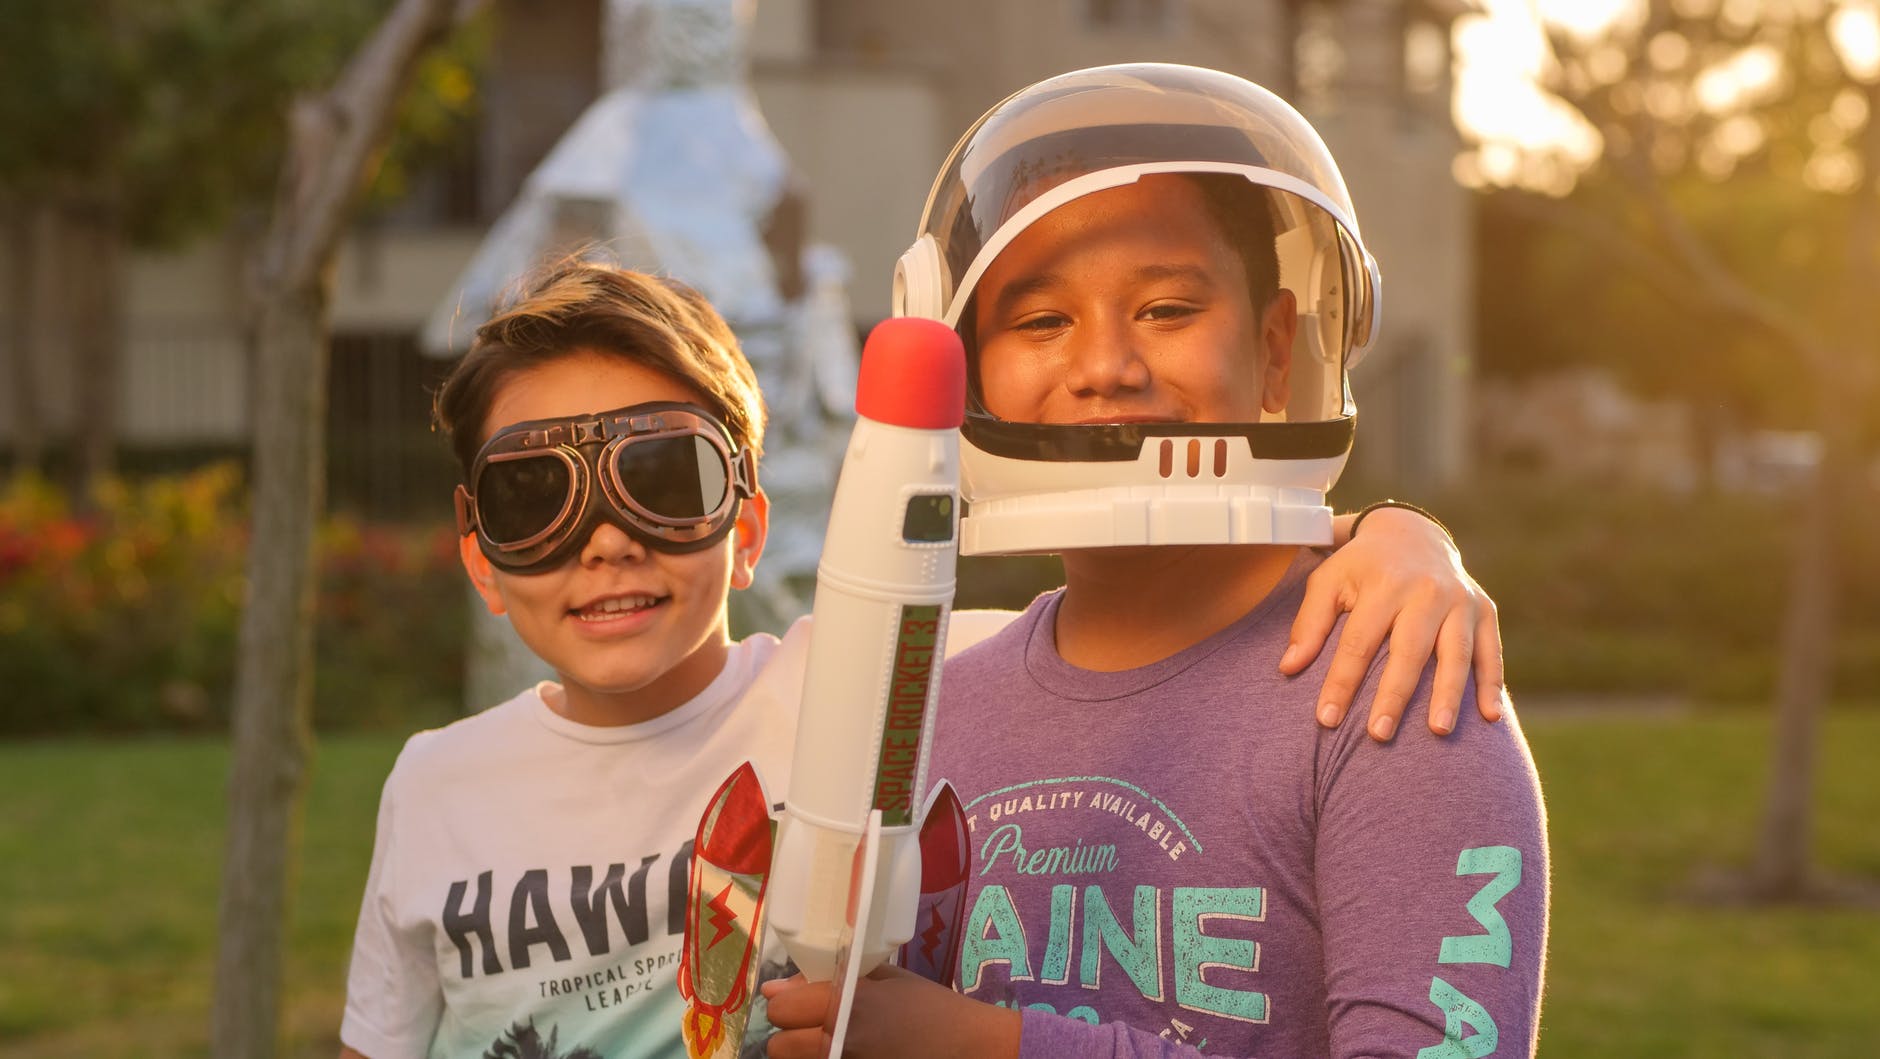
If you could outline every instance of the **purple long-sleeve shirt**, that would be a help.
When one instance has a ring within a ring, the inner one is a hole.
[[[1331,651],[1295,679],[1276,672],[1315,554],[1303,550],[1284,580],[1253,612],[1204,642],[1151,666],[1109,674],[1071,667],[1057,653],[1053,630],[1060,595],[1044,595],[1004,632],[947,664],[931,774],[953,782],[969,815],[975,861],[967,898],[959,988],[975,998],[1023,1009],[1021,1057],[1194,1055],[1475,1057],[1529,1055],[1534,1045],[1543,976],[1548,890],[1544,813],[1535,769],[1513,716],[1494,726],[1467,717],[1447,739],[1423,731],[1431,677],[1427,672],[1395,741],[1381,746],[1366,737],[1361,709],[1336,730],[1320,729],[1313,706]],[[1358,701],[1367,702],[1381,666],[1375,667]]]

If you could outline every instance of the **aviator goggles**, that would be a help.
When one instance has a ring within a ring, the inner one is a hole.
[[[703,549],[722,539],[736,519],[740,499],[756,495],[755,461],[747,450],[735,450],[727,429],[705,409],[683,403],[653,402],[585,416],[527,421],[501,429],[482,446],[471,468],[468,484],[457,486],[454,497],[459,534],[475,533],[481,551],[493,565],[513,573],[537,573],[559,565],[579,553],[601,521],[610,522],[650,548],[679,554]]]

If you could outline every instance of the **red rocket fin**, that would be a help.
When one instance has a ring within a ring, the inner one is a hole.
[[[914,936],[900,948],[899,965],[943,985],[951,986],[957,970],[965,888],[971,861],[970,844],[964,811],[951,785],[942,782],[928,801],[919,833],[922,860],[921,885]]]
[[[762,935],[762,907],[771,865],[773,834],[766,795],[751,763],[740,766],[716,791],[700,820],[690,868],[686,924],[677,986],[687,1003],[682,1029],[689,1059],[732,1059],[738,1054],[756,984]]]

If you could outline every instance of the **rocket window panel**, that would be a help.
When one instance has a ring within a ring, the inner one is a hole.
[[[954,496],[948,494],[919,494],[909,497],[904,514],[902,534],[905,542],[912,543],[940,543],[954,540]]]

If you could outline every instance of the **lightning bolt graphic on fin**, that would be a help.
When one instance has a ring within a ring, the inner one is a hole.
[[[947,925],[940,915],[938,905],[929,908],[930,922],[920,934],[922,942],[922,954],[929,963],[938,963],[934,956],[940,941],[946,931]]]
[[[713,948],[730,933],[737,916],[730,908],[727,900],[733,885],[728,883],[719,894],[708,902],[706,907],[711,910],[711,925],[715,933],[707,943],[706,948]]]

